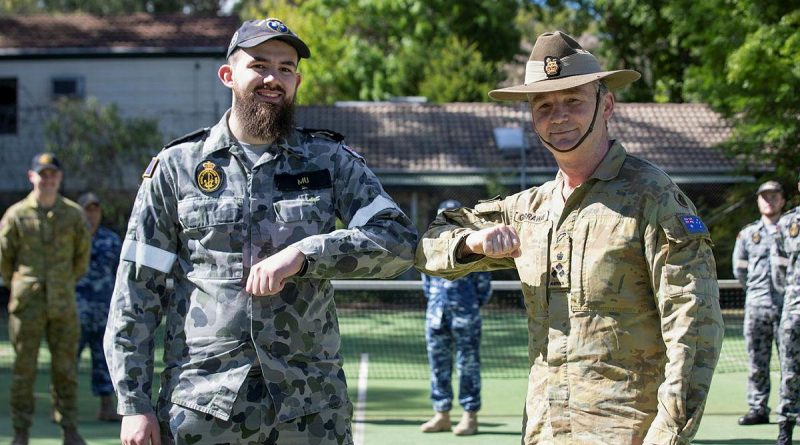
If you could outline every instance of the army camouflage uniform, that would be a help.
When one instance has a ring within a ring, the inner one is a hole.
[[[300,443],[351,444],[351,405],[347,394],[331,278],[392,278],[411,266],[417,235],[412,223],[389,197],[361,157],[349,150],[333,132],[298,131],[274,143],[253,166],[227,127],[228,112],[217,125],[172,143],[147,167],[125,238],[105,339],[105,350],[119,402],[118,412],[125,415],[153,412],[151,397],[155,329],[165,317],[164,362],[158,404],[161,433],[167,443]],[[289,246],[299,249],[308,258],[303,276],[291,277],[278,295],[254,298],[244,290],[251,266]],[[348,228],[335,231],[337,217]],[[174,290],[167,290],[167,278],[174,279]]]
[[[90,256],[90,234],[82,209],[76,203],[59,196],[51,209],[40,208],[34,196],[30,194],[27,198],[11,206],[0,221],[0,272],[5,283],[10,284],[9,319],[9,336],[15,352],[10,395],[12,425],[15,430],[29,430],[34,410],[34,388],[39,348],[42,338],[46,339],[51,353],[52,391],[54,416],[63,428],[77,427],[77,380],[76,353],[80,332],[74,292],[76,280],[86,272]]]
[[[779,353],[781,368],[780,402],[776,410],[779,420],[795,422],[800,411],[800,208],[796,208],[782,215],[778,223],[780,237],[778,243],[781,256],[787,260],[787,266],[782,272],[785,276],[785,291],[779,333]]]
[[[113,394],[113,388],[103,350],[103,338],[107,322],[110,301],[114,286],[115,274],[118,266],[121,247],[121,238],[111,230],[104,227],[98,227],[92,238],[90,267],[87,273],[78,282],[76,288],[77,304],[80,322],[81,332],[80,341],[78,347],[78,357],[86,346],[90,348],[92,366],[91,389],[94,396],[105,396]]]
[[[689,200],[665,174],[650,163],[630,155],[616,142],[592,175],[563,202],[559,193],[563,177],[501,200],[478,203],[475,209],[445,210],[419,242],[415,266],[423,272],[453,279],[478,270],[515,268],[519,271],[529,322],[529,353],[531,364],[524,422],[524,444],[688,444],[697,431],[721,347],[723,328],[710,236]],[[478,255],[456,260],[457,248],[470,232],[503,223],[514,227],[520,237],[522,257],[494,259]]]
[[[783,286],[777,281],[778,273],[778,266],[782,261],[776,246],[777,226],[769,227],[761,219],[744,227],[738,234],[733,253],[733,273],[746,291],[744,326],[744,336],[749,362],[747,401],[751,411],[765,414],[769,413],[768,400],[770,389],[770,364],[773,342],[779,344],[780,339],[778,333],[780,315],[783,304]]]
[[[431,367],[431,398],[434,410],[438,412],[450,411],[452,407],[453,393],[451,382],[452,370],[452,359],[454,348],[456,355],[456,365],[459,378],[459,403],[465,411],[475,412],[481,409],[481,396],[480,359],[479,352],[482,322],[480,316],[480,307],[489,300],[491,293],[491,274],[487,272],[477,272],[452,281],[437,277],[422,276],[424,293],[427,299],[426,324],[426,335],[428,359]]]

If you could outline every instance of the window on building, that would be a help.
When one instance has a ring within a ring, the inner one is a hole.
[[[65,98],[70,98],[72,99],[84,97],[84,82],[82,77],[59,77],[52,79],[52,94],[54,99]]]
[[[17,134],[17,128],[18,100],[17,85],[17,78],[0,78],[0,134]]]

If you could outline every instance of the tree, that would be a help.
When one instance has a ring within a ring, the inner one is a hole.
[[[116,105],[102,105],[96,99],[90,98],[85,101],[63,99],[58,102],[52,116],[45,121],[45,149],[56,154],[69,176],[84,181],[83,185],[104,198],[104,206],[107,216],[116,227],[124,227],[132,202],[130,191],[137,187],[139,171],[131,171],[131,166],[146,166],[155,148],[164,145],[156,119],[122,118]]]
[[[478,94],[488,72],[494,85],[502,78],[501,64],[517,53],[520,32],[512,25],[521,0],[466,0],[457,2],[450,0],[309,0],[302,2],[286,0],[273,0],[263,2],[243,2],[241,15],[247,17],[271,16],[283,19],[312,49],[312,61],[301,63],[300,71],[304,74],[304,86],[298,91],[301,103],[331,103],[341,100],[386,100],[393,96],[413,96],[422,94],[422,85],[441,85],[444,81],[466,87],[437,94],[436,101],[487,101],[485,88]],[[469,68],[472,74],[479,72],[479,79],[470,79],[449,63],[442,62],[443,57],[453,61],[458,58],[471,64]],[[484,63],[486,68],[478,70],[475,64]],[[464,52],[458,56],[452,52]]]

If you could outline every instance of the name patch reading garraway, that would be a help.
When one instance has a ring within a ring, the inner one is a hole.
[[[332,180],[329,170],[318,170],[316,171],[304,172],[296,174],[279,174],[274,176],[275,187],[281,191],[300,191],[302,190],[332,188]]]

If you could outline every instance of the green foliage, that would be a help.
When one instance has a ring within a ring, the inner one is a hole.
[[[297,95],[301,103],[331,103],[342,100],[385,100],[395,96],[415,96],[435,92],[431,100],[486,100],[486,92],[495,86],[500,75],[499,64],[506,61],[517,52],[520,32],[512,25],[520,4],[519,0],[468,0],[457,2],[446,0],[309,0],[301,2],[286,0],[257,1],[244,1],[240,14],[244,17],[277,17],[285,21],[311,47],[312,59],[301,63],[300,70],[304,77],[304,82]]]
[[[139,166],[143,169],[147,164],[155,149],[163,144],[156,119],[126,118],[121,116],[115,104],[106,106],[91,97],[86,102],[62,99],[57,103],[55,113],[45,123],[45,149],[54,152],[63,165],[66,181],[71,177],[81,180],[104,200],[104,211],[116,227],[124,226],[131,204],[130,190],[136,188],[138,177],[132,176],[131,166]]]

